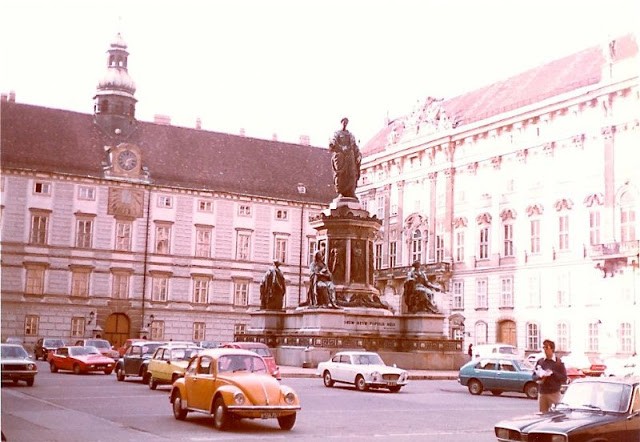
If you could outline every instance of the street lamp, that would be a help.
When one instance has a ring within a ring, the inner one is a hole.
[[[95,315],[94,311],[91,311],[89,314],[89,318],[87,324],[91,324],[93,321],[95,317]]]

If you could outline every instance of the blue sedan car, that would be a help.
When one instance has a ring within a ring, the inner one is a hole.
[[[462,385],[468,387],[470,393],[474,395],[479,395],[485,390],[491,391],[492,394],[499,395],[504,391],[524,393],[528,397],[532,399],[536,399],[538,395],[538,385],[533,379],[533,373],[532,369],[526,362],[517,360],[484,358],[471,361],[460,368],[458,381]]]

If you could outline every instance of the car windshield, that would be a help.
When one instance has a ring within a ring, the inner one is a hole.
[[[354,355],[354,363],[358,365],[384,365],[384,363],[379,355],[375,354],[363,354],[359,355]]]
[[[155,351],[161,344],[150,344],[142,346],[142,354],[145,355],[152,355]]]
[[[189,360],[198,353],[200,349],[196,348],[181,348],[177,349],[173,349],[171,352],[171,360]]]
[[[61,347],[65,345],[63,341],[59,339],[48,339],[43,342],[43,346],[53,348]]]
[[[92,346],[85,346],[83,347],[70,347],[69,350],[69,354],[72,356],[84,356],[88,355],[97,354],[99,355],[100,353],[97,348],[96,348]]]
[[[243,355],[222,355],[218,360],[218,373],[246,371],[256,373],[267,373],[267,369],[262,358],[257,356]]]
[[[623,412],[627,410],[632,391],[631,385],[605,382],[576,382],[569,385],[563,397],[562,401],[556,408],[570,408],[574,409],[578,408],[591,409],[612,412]]]
[[[272,355],[268,347],[253,347],[251,348],[246,348],[251,351],[252,351],[261,356],[266,357],[272,357]]]
[[[87,346],[93,346],[97,348],[103,348],[110,349],[110,345],[108,341],[104,340],[96,339],[98,340],[87,340],[86,343]]]
[[[7,345],[3,345],[1,348],[1,352],[0,356],[2,359],[9,358],[27,358],[28,356],[27,352],[23,347],[19,346]]]

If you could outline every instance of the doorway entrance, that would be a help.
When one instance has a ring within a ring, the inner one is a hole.
[[[505,320],[498,323],[498,331],[497,342],[502,343],[513,345],[515,347],[517,347],[516,329],[516,325],[514,321],[509,320]]]
[[[126,314],[119,313],[113,313],[107,318],[104,330],[104,338],[110,341],[113,346],[117,348],[121,347],[129,337],[130,329],[130,321]]]

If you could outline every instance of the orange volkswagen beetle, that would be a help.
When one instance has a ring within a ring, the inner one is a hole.
[[[233,420],[245,418],[254,419],[277,419],[280,429],[289,430],[295,425],[297,412],[301,409],[299,398],[293,389],[282,384],[271,375],[263,358],[252,351],[229,348],[216,348],[202,351],[190,361],[184,376],[174,382],[169,399],[172,405],[174,417],[179,420],[184,420],[189,412],[198,412],[212,415],[215,428],[222,430],[228,429]]]

